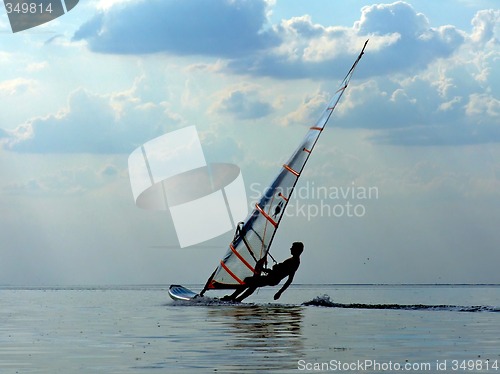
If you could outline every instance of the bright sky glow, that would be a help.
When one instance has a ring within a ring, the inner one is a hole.
[[[368,37],[369,45],[349,88],[324,133],[298,186],[310,191],[349,191],[345,197],[297,198],[277,235],[272,252],[277,259],[287,257],[290,243],[301,239],[306,245],[302,265],[295,279],[299,283],[500,283],[500,230],[500,11],[497,1],[412,1],[388,3],[319,0],[233,1],[102,0],[81,2],[67,14],[39,27],[12,34],[4,6],[0,7],[0,246],[0,284],[63,284],[204,283],[227,248],[231,233],[192,248],[180,249],[169,213],[141,210],[135,206],[127,170],[128,155],[141,144],[176,129],[196,125],[208,162],[230,162],[240,166],[250,198],[262,191],[319,114]],[[371,187],[377,189],[377,198],[359,195]],[[361,215],[348,216],[348,203]]]

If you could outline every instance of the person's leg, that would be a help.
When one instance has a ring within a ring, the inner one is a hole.
[[[235,297],[235,301],[239,301],[239,302],[251,295],[257,288],[266,286],[270,285],[271,279],[267,276],[263,276],[257,275],[259,276],[254,276],[249,278],[245,278],[245,283],[248,287],[244,293],[239,296]]]
[[[231,301],[235,300],[236,297],[246,289],[246,286],[242,286],[238,288],[230,295],[226,295],[220,299],[223,301]]]
[[[252,294],[257,288],[258,287],[248,287],[245,292],[241,295],[235,298],[234,300],[240,302],[244,299]]]
[[[226,301],[240,301],[249,296],[256,290],[256,288],[265,286],[269,284],[268,277],[259,275],[255,275],[244,279],[244,283],[241,287],[237,288],[233,294],[224,296],[221,300]],[[240,294],[244,291],[245,291],[241,296]]]

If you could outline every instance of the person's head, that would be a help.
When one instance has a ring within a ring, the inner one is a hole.
[[[291,245],[293,246],[290,248],[292,256],[301,256],[299,255],[303,252],[304,246],[302,242],[295,242]]]

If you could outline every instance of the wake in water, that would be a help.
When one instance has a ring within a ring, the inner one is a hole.
[[[220,306],[243,305],[254,305],[249,303],[244,303],[233,301],[225,301],[218,298],[204,297],[199,297],[189,300],[171,300],[165,305],[188,306]]]
[[[419,310],[442,311],[474,312],[500,312],[500,308],[488,306],[467,306],[445,305],[429,305],[417,304],[413,305],[397,304],[373,304],[351,303],[350,304],[338,303],[333,302],[328,295],[326,295],[316,297],[312,300],[302,303],[305,306],[316,306],[336,308],[359,309],[375,309],[398,310]]]

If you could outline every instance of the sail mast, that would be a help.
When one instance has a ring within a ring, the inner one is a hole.
[[[344,78],[339,88],[330,100],[328,105],[323,112],[323,116],[318,120],[315,126],[310,127],[309,131],[318,131],[318,134],[309,150],[305,148],[301,151],[308,153],[308,155],[300,171],[296,171],[296,175],[297,177],[290,191],[290,197],[293,192],[301,174],[306,165],[313,150],[321,134],[329,120],[333,112],[341,98],[351,79],[354,71],[358,63],[364,54],[365,49],[369,40],[366,40],[362,49],[349,71]],[[267,252],[269,252],[269,250],[282,218],[285,215],[280,215],[276,228],[269,243]],[[324,123],[321,124],[321,120],[325,114],[326,112],[326,118],[324,119]],[[285,209],[288,203],[288,198],[284,205],[283,210]],[[288,166],[283,165],[288,171]]]
[[[210,289],[233,289],[244,285],[244,278],[261,272],[262,262],[266,260],[269,250],[294,189],[307,162],[320,136],[342,96],[350,81],[357,65],[364,53],[368,40],[367,40],[358,56],[320,117],[314,125],[310,127],[304,138],[267,189],[248,217],[239,225],[226,253],[213,273],[209,278],[201,294]]]

